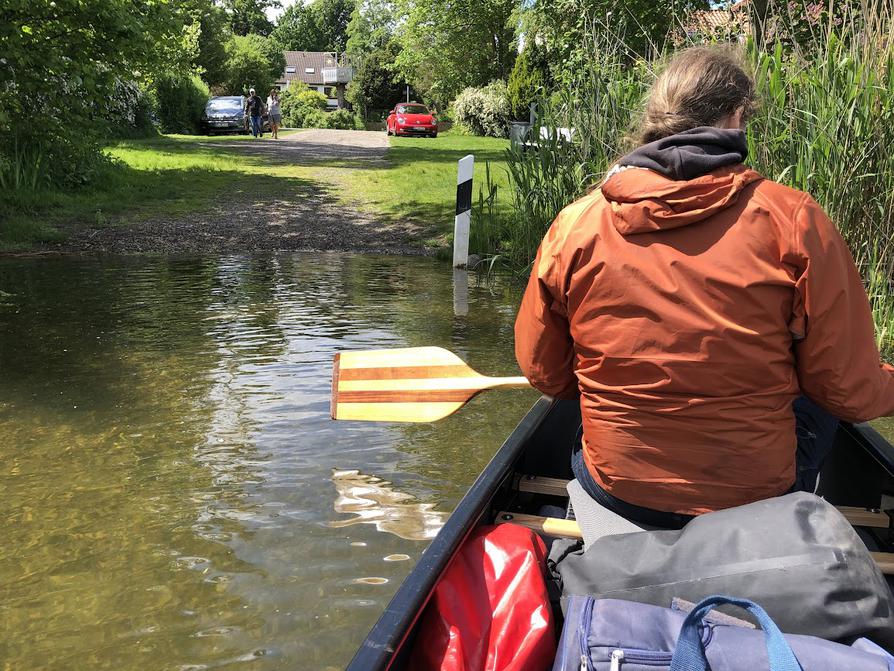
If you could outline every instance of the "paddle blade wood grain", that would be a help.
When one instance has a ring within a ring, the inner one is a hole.
[[[438,347],[414,348],[336,353],[333,371],[331,413],[333,419],[408,422],[430,422],[450,415],[483,390],[495,388],[530,387],[529,382],[523,377],[489,377],[480,375],[453,353]]]

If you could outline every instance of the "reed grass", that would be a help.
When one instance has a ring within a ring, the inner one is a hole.
[[[867,0],[854,11],[836,11],[837,19],[815,29],[809,45],[776,46],[771,50],[760,50],[750,43],[745,52],[754,72],[762,106],[748,126],[749,163],[769,178],[808,192],[823,206],[845,237],[862,271],[873,308],[880,348],[890,361],[894,356],[894,135],[894,13],[891,3]],[[595,34],[589,45],[592,66],[565,90],[541,102],[538,125],[553,130],[535,149],[511,148],[507,157],[515,212],[508,221],[499,248],[517,271],[528,267],[547,228],[561,209],[587,191],[623,153],[625,138],[660,61],[629,63],[624,44]],[[557,128],[575,128],[571,143],[561,140]]]

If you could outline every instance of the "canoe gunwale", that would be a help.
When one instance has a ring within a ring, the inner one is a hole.
[[[894,476],[894,446],[868,423],[854,424],[842,423],[840,428],[850,435],[854,441],[863,447],[874,460],[878,462],[889,475]]]
[[[384,671],[390,667],[423,610],[441,576],[464,541],[488,510],[500,488],[511,482],[515,472],[515,465],[524,453],[530,439],[555,406],[556,402],[542,396],[524,416],[460,501],[444,526],[421,556],[419,561],[398,589],[347,667],[345,671]]]

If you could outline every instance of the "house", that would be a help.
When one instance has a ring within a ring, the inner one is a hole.
[[[750,9],[748,0],[741,0],[723,8],[694,11],[683,21],[675,41],[679,43],[706,40],[716,40],[730,42],[743,42],[752,31],[749,13]]]
[[[330,52],[285,51],[285,70],[276,83],[281,91],[294,85],[304,86],[324,94],[327,98],[327,103],[330,108],[345,108],[344,95],[347,84],[353,79],[353,70],[346,55]]]

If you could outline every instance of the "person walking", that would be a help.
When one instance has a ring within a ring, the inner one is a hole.
[[[774,182],[747,167],[746,121],[755,104],[755,85],[732,51],[698,46],[675,55],[651,89],[637,135],[639,147],[616,162],[600,186],[561,212],[540,244],[515,326],[517,360],[525,376],[543,393],[560,398],[579,398],[583,423],[571,467],[580,484],[598,503],[630,519],[662,527],[682,527],[692,516],[801,490],[814,491],[823,460],[832,447],[839,420],[859,422],[894,414],[894,367],[880,363],[869,302],[851,253],[835,226],[810,195]]]
[[[273,139],[278,139],[278,130],[282,120],[279,93],[278,88],[272,88],[267,99],[266,106]]]
[[[256,138],[262,137],[262,117],[264,110],[264,102],[256,93],[255,89],[251,88],[249,92],[249,96],[247,100],[247,107],[249,115],[252,136]]]

